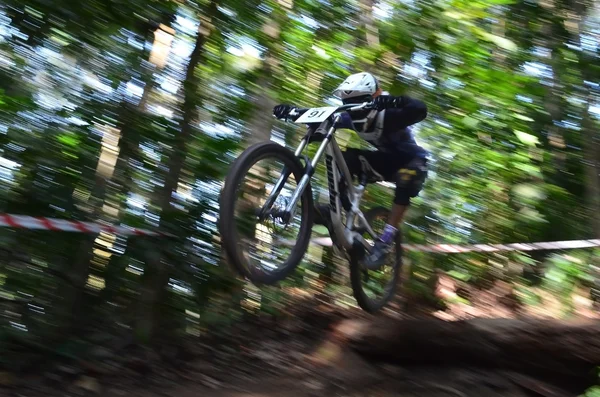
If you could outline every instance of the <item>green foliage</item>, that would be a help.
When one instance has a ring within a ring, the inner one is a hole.
[[[578,4],[503,0],[394,2],[385,14],[362,8],[361,1],[257,1],[229,3],[166,1],[4,1],[0,46],[0,198],[3,212],[107,222],[145,228],[161,227],[179,239],[146,242],[109,235],[81,238],[72,234],[0,230],[0,245],[8,256],[0,268],[0,295],[7,299],[2,334],[32,339],[39,345],[70,335],[63,324],[85,312],[87,325],[103,319],[152,334],[146,322],[167,324],[176,336],[196,335],[215,324],[224,325],[239,318],[241,311],[279,313],[290,288],[317,289],[344,304],[351,302],[343,273],[345,264],[329,252],[311,251],[295,274],[277,287],[251,288],[234,277],[221,253],[216,225],[220,184],[233,159],[244,148],[247,131],[262,116],[267,134],[271,127],[269,103],[278,101],[305,106],[323,104],[345,75],[366,68],[380,76],[385,90],[424,99],[430,116],[415,129],[417,140],[431,152],[429,177],[420,196],[414,199],[404,224],[404,240],[409,243],[505,243],[591,238],[600,209],[586,204],[594,202],[594,181],[586,165],[595,163],[598,117],[588,109],[598,101],[597,49],[584,46],[567,19]],[[435,272],[441,270],[457,281],[478,285],[497,278],[518,283],[518,292],[527,305],[538,305],[541,297],[522,280],[519,268],[542,273],[543,286],[561,299],[569,312],[572,291],[591,284],[591,253],[577,251],[569,257],[560,252],[547,256],[470,254],[453,256],[415,252],[405,254],[412,264],[406,292],[438,304],[432,293]],[[160,46],[154,33],[159,23],[175,29],[165,68],[149,63]],[[375,184],[365,192],[365,208],[391,205],[393,189]],[[272,135],[289,146],[297,145],[301,129],[275,122]],[[367,146],[347,130],[337,133],[343,147]],[[313,187],[317,199],[327,184],[324,169],[319,165]],[[597,30],[594,20],[578,15],[582,34]],[[198,66],[186,74],[194,44],[198,46]],[[175,194],[164,192],[168,177],[176,180]],[[173,159],[181,159],[181,170],[172,175]],[[378,45],[367,41],[366,32],[376,32]],[[43,308],[44,315],[33,311],[26,303]],[[191,131],[181,146],[181,130]],[[373,27],[363,25],[370,11]],[[77,274],[77,286],[65,273]]]
[[[584,394],[579,397],[595,397],[600,396],[600,386],[595,385],[586,390]],[[597,374],[599,372],[599,368],[597,368],[596,370]]]

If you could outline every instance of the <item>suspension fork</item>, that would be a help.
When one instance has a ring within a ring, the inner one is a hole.
[[[341,116],[338,113],[335,117],[315,155],[311,161],[306,163],[306,171],[294,192],[286,208],[283,221],[287,223],[292,219],[297,208],[297,204],[300,198],[304,193],[312,177],[321,158],[325,152],[328,146],[331,141],[336,130],[335,126],[338,122]],[[304,145],[301,142],[301,146],[305,146],[309,138],[305,138]],[[296,155],[299,155],[300,145],[299,148]]]
[[[259,218],[262,222],[264,220],[268,212],[272,206],[279,195],[291,173],[288,166],[284,166],[284,167],[280,176],[276,182],[270,194],[261,209],[258,215]],[[296,150],[294,154],[297,157],[299,157],[304,149],[307,145],[308,141],[310,135],[308,133],[301,141]]]
[[[303,177],[297,187],[293,195],[290,203],[287,207],[283,216],[283,221],[286,222],[293,218],[292,213],[295,210],[297,202],[305,190],[309,180],[312,176],[320,158],[327,145],[326,144],[330,139],[335,130],[332,126],[328,131],[326,138],[321,145],[311,163],[307,156],[303,156],[305,159],[307,172]],[[265,202],[258,215],[260,220],[264,220],[265,217],[286,183],[291,173],[287,166],[284,166],[281,174],[274,186],[269,196]],[[313,132],[308,132],[303,138],[294,153],[294,157],[300,157],[307,145]],[[340,116],[336,116],[336,122]]]

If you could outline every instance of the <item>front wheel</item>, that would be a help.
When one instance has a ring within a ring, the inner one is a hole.
[[[313,205],[311,188],[308,184],[298,203],[294,216],[290,219],[285,219],[284,211],[293,193],[304,174],[304,169],[299,159],[288,149],[273,142],[264,142],[249,147],[234,162],[227,176],[220,198],[220,208],[219,225],[222,245],[229,259],[236,270],[255,284],[273,284],[283,279],[295,269],[302,259],[309,244],[313,218]],[[282,188],[271,203],[265,204],[282,173],[288,175]]]
[[[365,255],[361,254],[358,247],[351,250],[350,255],[350,275],[353,294],[359,306],[368,313],[375,313],[388,303],[393,297],[396,291],[399,276],[402,264],[402,258],[401,235],[399,230],[392,250],[388,255],[386,263],[376,271],[367,270],[363,263]],[[383,231],[386,221],[389,215],[389,210],[382,207],[377,207],[368,211],[364,214],[367,221],[372,228],[374,232],[380,235]],[[365,239],[369,236],[365,233]]]

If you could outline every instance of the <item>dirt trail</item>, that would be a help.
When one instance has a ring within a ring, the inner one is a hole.
[[[439,397],[577,397],[595,380],[588,368],[600,362],[600,347],[593,337],[600,329],[600,323],[589,319],[576,326],[537,321],[535,326],[517,319],[484,320],[484,326],[477,322],[449,323],[430,317],[418,320],[393,310],[371,317],[357,309],[341,309],[328,305],[316,306],[313,301],[285,317],[250,318],[226,331],[220,330],[207,339],[191,341],[183,355],[193,357],[184,360],[181,353],[171,353],[169,361],[153,352],[133,350],[120,352],[120,357],[109,357],[103,362],[88,363],[83,368],[67,368],[68,374],[57,375],[53,372],[30,379],[22,379],[10,388],[0,389],[0,396],[38,397],[45,396],[116,396],[149,397],[170,396],[185,397],[200,396],[223,397],[307,397],[320,396],[361,397],[416,396]],[[554,371],[533,374],[520,370],[529,364],[538,366],[546,360],[554,365],[547,366]],[[486,370],[467,358],[493,358],[497,353],[499,359],[489,361]],[[566,348],[559,337],[563,329],[572,330],[563,341],[572,341],[572,350]],[[561,360],[565,360],[565,378],[553,376],[561,371]],[[522,347],[507,349],[512,340],[523,343]],[[544,324],[557,331],[545,333]],[[545,335],[554,336],[553,340],[544,340]]]
[[[498,355],[498,367],[488,365],[487,369],[466,363],[465,357],[460,357],[460,346],[466,342],[458,335],[431,344],[444,354],[442,346],[448,346],[457,357],[423,357],[418,365],[411,359],[404,366],[401,362],[415,353],[410,344],[388,339],[389,335],[405,336],[414,340],[414,348],[420,349],[432,333],[447,332],[449,336],[463,328],[462,324],[448,324],[437,320],[392,320],[380,318],[376,320],[341,320],[329,327],[330,331],[322,334],[324,339],[315,343],[303,339],[302,332],[297,333],[293,343],[264,340],[244,349],[237,357],[238,361],[228,363],[228,369],[198,361],[185,374],[185,381],[173,387],[159,388],[128,395],[144,397],[164,396],[265,397],[305,397],[328,396],[353,397],[423,396],[442,397],[540,397],[579,396],[592,380],[582,364],[595,360],[597,353],[593,350],[597,344],[591,342],[588,351],[581,355],[581,362],[577,361],[579,344],[572,350],[543,348],[537,358],[533,347],[523,353],[529,357],[520,360],[535,366],[547,359],[556,361],[546,366],[553,371],[534,374],[514,370]],[[466,332],[464,338],[471,338],[473,345],[465,349],[465,356],[476,349],[479,343],[483,358],[491,347],[495,343],[491,335],[496,335],[499,341],[509,343],[523,333],[533,336],[546,322],[521,323],[513,320],[497,320],[498,328],[495,320],[484,320],[486,326],[482,327],[480,323]],[[593,335],[600,323],[588,322],[579,326],[548,322],[549,327],[561,332],[569,328],[573,333],[564,340],[570,340],[571,336]],[[392,360],[382,360],[359,353],[371,349],[379,355],[388,343],[391,350],[403,345],[407,352],[390,351]],[[423,335],[424,339],[418,342],[419,326],[443,327]],[[556,370],[561,368],[560,360],[570,360],[562,378],[556,375]],[[518,365],[519,357],[508,354]],[[406,328],[395,333],[394,327]],[[464,326],[471,327],[472,322],[465,322]],[[431,350],[422,354],[435,354]],[[578,374],[573,368],[581,368]]]

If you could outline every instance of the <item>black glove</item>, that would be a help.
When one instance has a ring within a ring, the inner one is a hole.
[[[294,109],[294,107],[290,105],[285,104],[281,104],[276,106],[273,108],[273,115],[279,119],[283,119],[288,117],[290,112]]]
[[[405,98],[402,96],[397,97],[388,95],[378,95],[372,102],[374,108],[380,111],[385,109],[392,108],[401,108],[405,106],[406,102]]]

